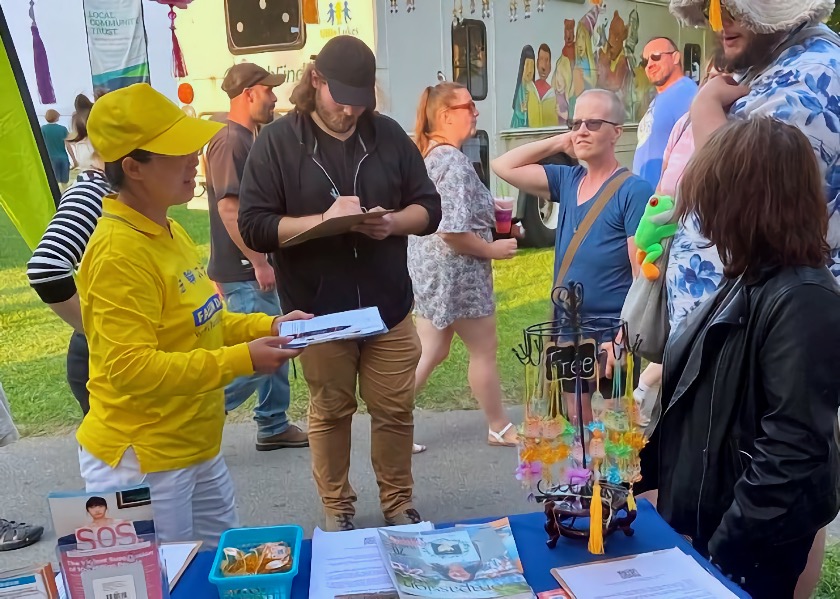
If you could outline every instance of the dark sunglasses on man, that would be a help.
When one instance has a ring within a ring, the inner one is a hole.
[[[604,124],[606,124],[617,127],[623,126],[621,124],[601,119],[580,119],[578,120],[573,120],[570,125],[571,131],[579,131],[584,124],[589,132],[598,132]]]
[[[642,58],[641,65],[644,69],[648,66],[649,62],[658,62],[666,55],[672,55],[677,53],[676,49],[675,51],[671,51],[663,52],[652,53],[648,58]]]

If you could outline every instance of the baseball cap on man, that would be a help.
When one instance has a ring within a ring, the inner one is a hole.
[[[272,74],[267,70],[253,63],[244,62],[233,66],[229,68],[226,74],[221,87],[231,99],[235,98],[242,94],[245,89],[258,85],[262,85],[270,87],[275,87],[281,85],[285,82],[285,74]]]
[[[349,106],[360,106],[373,110],[376,105],[375,89],[376,75],[376,60],[373,52],[365,43],[356,37],[344,35],[331,38],[315,58],[315,69],[326,81],[331,95],[336,103]]]
[[[181,109],[146,83],[138,83],[106,94],[94,103],[87,124],[88,133],[93,146],[105,162],[115,162],[137,149],[168,156],[184,156],[200,150],[219,131],[224,128],[225,124],[187,116]]]

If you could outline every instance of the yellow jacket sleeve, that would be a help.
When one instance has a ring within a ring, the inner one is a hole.
[[[184,352],[168,352],[159,350],[156,330],[167,325],[177,326],[177,321],[164,313],[164,285],[157,274],[127,260],[104,259],[97,264],[91,264],[90,274],[84,294],[83,316],[90,347],[92,369],[98,367],[116,391],[129,395],[173,396],[201,394],[223,387],[237,377],[254,373],[247,345],[242,344],[214,349],[195,349]],[[183,335],[194,335],[193,330],[185,330]]]
[[[259,338],[274,335],[272,328],[273,323],[276,317],[260,313],[250,314],[244,314],[231,312],[224,310],[222,314],[223,322],[224,345],[229,346],[249,342]]]

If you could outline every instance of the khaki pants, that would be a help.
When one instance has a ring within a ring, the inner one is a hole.
[[[410,315],[386,334],[360,341],[344,341],[311,346],[304,351],[300,359],[310,391],[309,438],[314,478],[327,514],[355,514],[354,504],[357,498],[349,480],[352,418],[357,409],[356,385],[371,417],[371,460],[380,491],[380,502],[386,519],[412,508],[413,479],[411,474],[415,372],[420,356],[420,344],[413,321]]]

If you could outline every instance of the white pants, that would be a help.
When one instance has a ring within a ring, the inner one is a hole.
[[[79,452],[80,471],[88,492],[103,492],[145,484],[150,487],[157,535],[161,542],[171,542],[200,540],[210,547],[215,547],[218,543],[220,535],[226,530],[239,527],[239,520],[235,504],[234,487],[229,471],[221,454],[212,459],[187,468],[153,473],[142,473],[134,448],[127,449],[116,468],[112,468],[80,447]]]

